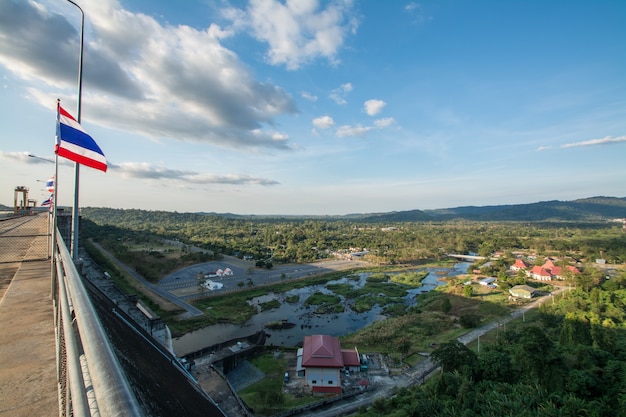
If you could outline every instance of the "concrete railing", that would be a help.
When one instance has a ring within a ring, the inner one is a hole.
[[[59,232],[55,230],[56,236],[52,259],[53,291],[57,348],[57,362],[61,416],[141,416],[142,412],[114,352],[65,244]]]

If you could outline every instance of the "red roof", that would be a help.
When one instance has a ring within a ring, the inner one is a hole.
[[[535,266],[531,269],[530,273],[534,275],[544,276],[551,277],[551,274],[541,266]]]
[[[524,268],[523,269],[527,268],[527,266],[523,260],[521,259],[516,259],[516,260],[513,266],[520,268]]]
[[[557,276],[561,276],[562,274],[562,267],[558,266],[555,266],[549,269],[550,274]]]
[[[305,336],[303,346],[302,365],[305,367],[316,367],[339,368],[343,367],[344,365],[343,357],[338,338],[326,335],[314,335],[310,336]]]
[[[574,273],[580,273],[580,271],[577,267],[569,265],[568,264],[567,269]]]
[[[358,354],[355,350],[346,349],[342,349],[341,351],[343,359],[344,366],[360,366],[360,360]]]

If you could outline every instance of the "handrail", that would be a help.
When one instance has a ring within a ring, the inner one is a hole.
[[[85,288],[68,250],[57,228],[56,231],[56,246],[53,251],[53,259],[56,263],[58,286],[55,290],[56,294],[55,301],[57,320],[57,342],[64,345],[64,349],[58,349],[59,355],[65,353],[65,357],[57,359],[59,364],[64,363],[67,368],[65,386],[69,388],[69,392],[60,394],[65,397],[65,410],[60,410],[62,415],[101,416],[121,416],[138,417],[143,416],[138,403],[123,372]],[[86,366],[86,370],[81,368],[81,357],[83,353]],[[91,381],[90,386],[85,389],[86,381]],[[95,404],[90,394],[95,394]],[[82,376],[87,371],[88,377]]]

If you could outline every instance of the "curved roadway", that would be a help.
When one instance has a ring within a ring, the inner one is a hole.
[[[179,298],[151,283],[131,268],[122,262],[96,242],[92,242],[96,248],[104,254],[110,259],[119,267],[130,274],[132,277],[155,293],[167,300],[186,310],[185,316],[199,316],[204,314],[201,310],[185,302]]]

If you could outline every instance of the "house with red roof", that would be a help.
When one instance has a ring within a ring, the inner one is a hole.
[[[342,371],[346,370],[351,371],[355,371],[359,370],[360,364],[359,355],[357,349],[341,349],[340,343],[338,338],[327,335],[312,335],[310,336],[305,336],[303,346],[298,352],[298,375],[306,377],[306,384],[311,387],[313,393],[321,393],[340,394],[342,391],[341,383]]]
[[[544,268],[541,266],[536,265],[531,268],[527,273],[528,276],[533,279],[543,281],[550,281],[552,280],[552,276],[549,271]]]
[[[566,271],[570,271],[574,274],[580,273],[580,270],[574,266],[569,265],[564,268],[560,266],[555,265],[552,260],[548,259],[542,266],[535,266],[528,271],[526,275],[533,279],[544,281],[556,280],[560,280],[564,279],[563,274]]]
[[[528,267],[525,262],[521,259],[518,258],[513,265],[511,265],[510,269],[514,271],[525,270],[528,268]]]

